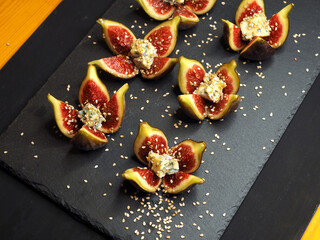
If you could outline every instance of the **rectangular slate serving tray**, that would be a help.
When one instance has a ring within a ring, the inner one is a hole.
[[[223,6],[219,1],[194,29],[179,32],[178,44],[175,48],[180,50],[177,56],[174,51],[171,57],[185,56],[212,65],[207,70],[219,63],[223,63],[233,59],[237,60],[242,86],[238,94],[244,97],[237,112],[230,115],[223,121],[213,122],[204,121],[200,124],[187,118],[179,108],[176,98],[179,93],[176,77],[178,68],[164,78],[154,81],[145,81],[138,77],[128,81],[114,80],[101,73],[101,77],[110,91],[116,90],[127,81],[130,87],[127,96],[127,111],[122,127],[119,132],[109,136],[107,148],[92,152],[82,152],[75,149],[56,129],[50,104],[46,100],[47,92],[76,106],[78,90],[86,71],[87,62],[103,57],[112,56],[102,39],[100,27],[95,26],[86,37],[33,98],[17,118],[0,137],[0,159],[3,166],[25,181],[101,231],[117,239],[154,239],[162,232],[163,238],[169,236],[173,239],[179,239],[182,234],[188,239],[218,239],[223,232],[246,195],[320,70],[318,52],[320,48],[317,29],[319,18],[319,3],[314,0],[307,5],[302,1],[296,1],[291,16],[291,29],[286,44],[269,60],[262,63],[254,62],[243,63],[236,53],[228,52],[222,47],[221,40],[222,26],[221,17],[233,21],[235,11],[239,2],[227,1]],[[195,187],[189,192],[176,196],[163,196],[164,201],[160,204],[161,195],[148,195],[136,192],[120,176],[125,169],[141,165],[135,159],[132,147],[140,120],[149,122],[152,126],[160,128],[167,136],[170,146],[187,138],[207,142],[207,150],[204,155],[204,162],[195,174],[207,180],[203,185]],[[134,1],[117,0],[104,16],[109,19],[119,21],[131,28],[137,37],[141,37],[159,23],[149,19]],[[269,18],[284,6],[283,1],[266,2],[266,13]],[[149,209],[142,203],[147,203],[153,208]],[[161,207],[168,210],[168,204],[172,208],[166,212]],[[258,77],[262,73],[265,78]],[[70,91],[66,90],[70,84]]]

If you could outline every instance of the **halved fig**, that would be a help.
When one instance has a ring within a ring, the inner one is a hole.
[[[200,15],[206,13],[211,10],[211,9],[214,5],[216,1],[217,0],[185,0],[184,5],[189,7],[195,14]]]
[[[175,13],[174,11],[173,17],[178,16],[180,16],[181,20],[179,25],[179,29],[187,29],[192,27],[199,22],[199,20],[198,16],[191,11],[186,5],[186,7],[180,4],[176,7]]]
[[[146,168],[130,168],[132,169],[127,169],[122,175],[123,178],[130,181],[138,188],[151,193],[156,192],[159,187],[161,183],[161,179],[151,170]]]
[[[125,102],[125,94],[127,91],[129,87],[130,86],[126,83],[113,95],[109,102],[107,102],[106,106],[101,109],[102,112],[106,120],[106,121],[102,123],[102,126],[101,131],[105,133],[112,133],[118,131],[121,126],[125,112],[126,105]]]
[[[202,120],[208,116],[213,120],[220,119],[233,109],[233,108],[238,106],[239,102],[237,102],[239,97],[238,95],[233,95],[237,93],[240,86],[240,80],[237,72],[236,71],[237,63],[233,60],[228,63],[224,63],[215,73],[216,77],[225,83],[224,87],[220,89],[221,93],[220,99],[223,95],[223,97],[217,104],[206,97],[205,93],[201,93],[205,95],[197,94],[197,88],[201,83],[203,88],[200,92],[207,91],[205,86],[204,77],[210,78],[210,74],[206,75],[204,68],[200,63],[194,60],[181,57],[181,62],[178,75],[178,81],[180,89],[184,94],[178,96],[178,100],[182,109],[191,117],[198,120]],[[211,87],[208,89],[212,89],[212,85]],[[209,84],[207,88],[211,85]]]
[[[78,110],[77,110],[72,106],[68,104],[57,99],[50,94],[47,95],[48,100],[52,105],[54,113],[56,123],[59,129],[66,137],[70,138],[74,137],[80,128],[80,123],[78,119]]]
[[[131,48],[131,46],[133,42],[136,38],[135,36],[129,28],[118,22],[101,18],[97,20],[97,22],[102,28],[105,41],[112,52],[118,55],[128,55],[129,52]]]
[[[240,85],[240,81],[238,73],[236,71],[237,64],[235,60],[233,60],[228,63],[224,63],[216,72],[219,77],[219,78],[223,79],[226,84],[226,86],[223,90],[223,93],[226,94],[234,94],[238,92]]]
[[[96,107],[100,109],[110,100],[109,92],[108,92],[107,88],[98,77],[96,68],[92,65],[88,65],[87,75],[86,76],[82,82],[82,83],[79,90],[79,101],[82,106],[82,108],[85,104],[90,103]]]
[[[178,83],[180,90],[183,94],[192,93],[193,93],[195,89],[199,86],[205,74],[206,73],[204,68],[201,63],[195,60],[186,58],[182,56],[179,59]]]
[[[264,60],[270,57],[275,54],[276,49],[271,46],[267,41],[260,37],[256,37],[250,41],[245,48],[241,51],[240,56],[247,59],[257,61]]]
[[[224,38],[229,47],[234,51],[238,51],[244,48],[246,44],[242,39],[241,34],[241,29],[236,25],[227,20],[222,19],[222,21],[224,24]]]
[[[154,28],[146,35],[144,39],[148,40],[157,50],[157,53],[159,57],[166,57],[170,55],[174,49],[177,41],[178,31],[178,27],[180,22],[180,18],[181,17],[177,16],[172,19],[172,20],[164,22]]]
[[[183,94],[178,96],[179,105],[180,104],[182,109],[191,117],[198,120],[203,120],[207,115],[207,107],[205,99],[198,95],[194,94]]]
[[[187,173],[192,173],[197,170],[200,166],[202,160],[202,156],[204,151],[206,147],[206,143],[204,142],[198,142],[191,140],[186,140],[169,149],[169,152],[172,156],[179,160],[179,171],[181,171]]]
[[[225,116],[229,113],[235,110],[238,106],[241,100],[242,99],[238,96],[240,95],[231,94],[229,95],[225,94],[223,100],[216,104],[212,104],[208,106],[208,117],[212,120],[216,120],[220,119]]]
[[[87,151],[95,150],[104,146],[105,146],[108,141],[104,134],[100,131],[95,129],[89,128],[88,126],[84,125],[76,134],[72,139],[71,142],[72,140],[73,145],[79,149]]]
[[[168,142],[166,137],[162,131],[156,128],[152,127],[146,122],[142,122],[141,124],[140,122],[138,133],[134,142],[134,152],[137,157],[142,163],[147,164],[148,162],[147,157],[150,151],[152,151],[159,154],[163,154],[168,152]]]
[[[204,183],[204,179],[198,177],[193,175],[182,172],[180,172],[170,175],[166,175],[163,179],[163,184],[165,192],[172,194],[176,194],[181,192],[185,190],[191,186],[197,184],[202,184]]]
[[[95,65],[99,67],[103,70],[117,78],[128,79],[132,78],[138,74],[139,72],[137,68],[133,62],[129,57],[121,55],[117,55],[119,56],[110,57],[97,60],[89,62],[88,64]]]
[[[169,3],[162,0],[136,0],[141,6],[148,15],[153,18],[160,21],[168,19],[173,13],[175,9],[175,6]]]
[[[178,61],[179,60],[175,58],[155,57],[152,65],[150,69],[145,69],[147,70],[141,69],[140,71],[142,75],[143,78],[148,79],[156,79],[161,77],[168,73],[173,69],[175,65]]]
[[[271,31],[270,35],[267,39],[268,43],[274,48],[277,48],[283,45],[288,35],[289,29],[289,14],[292,9],[293,4],[289,4],[276,14],[269,20],[270,28],[271,26]]]
[[[235,18],[236,25],[240,26],[240,23],[245,17],[252,16],[256,13],[263,13],[265,12],[264,1],[262,0],[242,0],[242,1],[239,5],[236,11]]]

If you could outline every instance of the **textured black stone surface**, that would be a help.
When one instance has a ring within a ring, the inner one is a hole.
[[[245,98],[241,105],[244,109],[220,122],[211,125],[206,122],[200,125],[187,119],[180,111],[172,118],[161,118],[167,105],[171,106],[170,112],[179,109],[176,100],[177,89],[171,89],[172,84],[176,85],[175,75],[177,69],[166,78],[155,82],[142,81],[138,78],[129,82],[130,87],[129,94],[139,96],[139,100],[128,100],[128,109],[123,127],[114,137],[115,141],[110,143],[109,152],[99,151],[84,154],[74,150],[64,137],[58,137],[51,129],[54,124],[50,106],[45,100],[46,93],[50,92],[61,99],[75,102],[79,85],[85,73],[85,66],[87,61],[110,54],[103,44],[99,30],[96,26],[90,34],[93,38],[85,39],[34,98],[30,102],[18,118],[1,137],[1,160],[13,169],[14,173],[89,222],[104,232],[109,232],[112,236],[127,239],[134,238],[134,229],[142,229],[141,220],[136,223],[132,222],[133,216],[124,223],[120,223],[128,203],[135,212],[139,204],[131,200],[120,188],[123,179],[114,175],[138,164],[133,157],[131,146],[134,137],[129,134],[130,130],[135,133],[140,119],[147,120],[153,125],[162,129],[167,135],[171,146],[176,136],[181,140],[189,136],[197,140],[207,140],[208,150],[204,157],[205,162],[196,174],[207,179],[205,185],[196,187],[190,194],[184,194],[186,206],[182,208],[183,220],[186,226],[183,231],[173,230],[172,237],[182,233],[193,238],[197,238],[201,232],[209,239],[217,238],[222,232],[246,194],[276,143],[269,143],[270,139],[278,140],[303,97],[302,89],[306,91],[318,73],[318,60],[314,55],[318,49],[317,33],[299,26],[296,22],[303,18],[303,14],[312,12],[304,7],[305,11],[295,12],[290,35],[286,44],[273,59],[262,64],[262,70],[266,78],[258,78],[254,73],[262,71],[256,68],[257,63],[248,63],[244,66],[238,60],[242,83],[247,85],[239,91]],[[216,5],[211,13],[217,12],[210,21],[207,16],[202,25],[183,34],[197,33],[196,37],[185,39],[192,44],[188,47],[183,41],[184,37],[180,35],[179,42],[176,49],[181,49],[179,54],[198,59],[203,59],[213,65],[238,57],[234,54],[226,52],[222,49],[219,40],[214,40],[209,46],[200,42],[206,37],[209,26],[214,20],[219,21],[220,17],[231,19],[236,6],[227,6]],[[134,32],[142,32],[137,26],[141,24],[147,33],[151,26],[144,27],[138,15],[143,13],[132,8],[124,8],[120,1],[110,9],[109,18],[121,21],[129,26],[135,25]],[[266,7],[268,17],[282,7],[281,1]],[[115,90],[124,82],[105,81],[110,90]],[[308,35],[297,39],[298,45],[293,42],[292,34],[304,32]],[[173,129],[173,124],[182,119],[182,126],[178,129]],[[191,204],[196,201],[208,203],[196,208]],[[194,231],[196,227],[190,226],[195,221],[201,228],[200,232]],[[221,24],[217,23],[218,30],[212,35],[221,35]],[[205,213],[207,209],[216,216],[212,219]],[[66,92],[67,84],[71,84],[71,92]],[[121,159],[120,154],[126,155],[130,159]],[[260,108],[256,112],[251,109],[256,105]],[[171,92],[167,98],[161,96],[167,92]],[[221,140],[215,139],[214,134],[219,134]],[[261,97],[255,96],[258,91],[262,91]],[[145,106],[145,110],[140,113],[140,106]],[[125,134],[125,139],[120,139],[119,134]],[[196,48],[195,44],[202,44],[202,48]],[[293,61],[294,57],[298,57],[298,64]],[[150,99],[150,106],[145,103],[146,99]],[[123,230],[126,225],[130,226],[130,230]],[[205,169],[209,170],[211,174],[204,174]],[[127,18],[121,17],[118,12],[123,13]],[[201,214],[205,217],[201,220],[197,216]],[[88,179],[88,184],[83,183],[83,179]],[[71,186],[70,190],[65,189],[67,184]],[[207,53],[204,57],[199,49]],[[154,88],[158,89],[157,94],[153,93]],[[18,146],[12,146],[12,142],[16,142]],[[119,142],[123,143],[123,148],[119,147]],[[232,151],[226,151],[226,147],[230,147]],[[31,141],[35,142],[34,146],[29,145]],[[133,19],[137,19],[138,23],[134,24]],[[245,74],[244,70],[249,70],[249,74]],[[266,145],[266,151],[260,150]],[[107,197],[101,197],[106,191]],[[273,111],[273,118],[268,117]],[[107,184],[112,181],[112,188]],[[178,216],[174,221],[181,221]],[[143,217],[148,223],[150,219]],[[98,169],[93,168],[98,163]],[[114,217],[111,222],[108,217]],[[142,93],[141,88],[147,89]],[[97,41],[96,46],[91,43]],[[216,142],[210,143],[213,138]],[[211,151],[215,152],[212,158]],[[39,156],[36,160],[33,155]],[[112,167],[114,161],[117,165]],[[302,53],[297,53],[298,48]],[[183,127],[188,123],[188,128]],[[7,154],[2,153],[7,150]]]

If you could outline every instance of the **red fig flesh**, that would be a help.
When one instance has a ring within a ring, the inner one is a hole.
[[[133,42],[136,38],[129,28],[118,22],[100,18],[97,22],[102,28],[104,35],[105,42],[106,42],[111,51],[117,55],[128,55],[130,49]]]
[[[77,110],[72,106],[53,97],[52,95],[48,94],[47,98],[52,105],[54,112],[55,120],[57,125],[59,129],[66,137],[70,138],[74,137],[77,132],[80,128],[80,122],[78,119],[78,110]]]
[[[127,169],[122,175],[123,178],[130,181],[137,187],[147,192],[152,192],[150,193],[156,192],[161,183],[161,179],[151,170],[146,168],[130,168],[132,169]]]
[[[172,20],[164,22],[154,28],[146,35],[144,39],[146,39],[157,49],[157,53],[159,57],[166,57],[170,55],[175,47],[177,40],[178,32],[178,28],[180,21],[180,17],[176,16]]]

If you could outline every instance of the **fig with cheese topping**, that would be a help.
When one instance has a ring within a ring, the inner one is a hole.
[[[228,63],[223,64],[215,73],[207,74],[201,63],[192,59],[188,59],[184,57],[180,57],[179,60],[178,83],[182,95],[177,96],[182,109],[191,117],[198,120],[202,120],[207,117],[212,120],[220,119],[230,112],[237,108],[241,99],[237,94],[240,84],[238,73],[236,71],[237,63],[233,60]]]
[[[169,149],[167,138],[161,130],[150,126],[147,122],[142,122],[139,126],[138,134],[134,143],[134,152],[137,157],[147,167],[139,167],[128,169],[122,174],[123,178],[130,181],[139,188],[147,192],[156,192],[162,183],[163,190],[167,193],[176,194],[181,192],[195,184],[202,184],[204,180],[191,174],[199,168],[202,160],[202,155],[206,147],[205,142],[198,142],[191,140],[186,140]]]
[[[180,21],[180,17],[176,16],[172,20],[164,22],[154,28],[142,39],[137,39],[130,29],[118,22],[105,19],[100,19],[97,21],[102,28],[104,38],[111,51],[118,55],[115,56],[92,61],[88,64],[93,64],[99,67],[103,70],[117,78],[128,79],[132,78],[140,73],[143,78],[148,79],[154,79],[162,77],[173,69],[178,60],[175,58],[170,58],[168,57],[174,49],[177,41],[177,32]]]
[[[289,4],[276,14],[271,17],[268,21],[265,13],[264,0],[243,0],[238,7],[235,16],[236,25],[227,20],[222,19],[224,26],[224,37],[228,46],[234,51],[241,51],[239,56],[251,60],[263,60],[269,58],[275,53],[276,49],[283,45],[288,35],[289,29],[289,14],[294,4]]]
[[[153,18],[160,21],[165,20],[171,17],[180,16],[181,18],[181,23],[179,28],[184,29],[189,28],[193,26],[199,22],[199,19],[197,15],[201,15],[206,13],[211,10],[217,0],[137,0],[137,1],[148,15]]]
[[[117,131],[121,126],[125,111],[125,94],[128,89],[128,84],[125,84],[110,98],[108,91],[106,87],[99,78],[97,74],[96,69],[93,65],[89,65],[88,68],[87,74],[80,87],[79,94],[79,100],[82,110],[78,111],[72,106],[57,99],[50,94],[47,97],[53,108],[56,122],[59,129],[66,137],[70,138],[72,143],[77,147],[83,150],[93,150],[104,146],[108,141],[104,133],[112,133]]]

